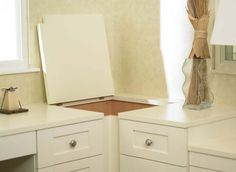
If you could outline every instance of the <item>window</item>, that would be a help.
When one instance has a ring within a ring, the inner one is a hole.
[[[214,47],[213,55],[214,59],[214,63],[213,70],[215,73],[228,74],[236,74],[236,46],[228,46],[220,45],[222,46],[216,45]],[[217,12],[218,7],[219,3],[219,0],[215,0],[214,3],[215,7],[215,15]]]
[[[27,58],[28,54],[27,49],[27,7],[26,0],[0,0],[0,19],[1,23],[0,28],[0,72],[3,72],[15,70],[26,69],[28,66],[28,62]]]
[[[216,73],[229,74],[236,74],[236,47],[234,46],[215,46],[215,51],[214,55],[215,59],[214,70]]]

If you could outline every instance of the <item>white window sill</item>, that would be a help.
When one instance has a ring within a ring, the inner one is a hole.
[[[29,73],[33,73],[40,72],[40,68],[29,68],[27,69],[20,69],[10,70],[4,71],[0,71],[0,76],[3,75],[9,75],[20,74]]]

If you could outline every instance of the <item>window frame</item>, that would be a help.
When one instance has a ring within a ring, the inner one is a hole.
[[[236,75],[236,61],[234,61],[226,60],[225,55],[225,46],[214,46],[214,56],[215,58],[214,63],[214,67],[213,72],[217,73],[226,74]]]
[[[28,0],[16,0],[19,8],[16,10],[21,10],[19,11],[21,15],[19,18],[21,19],[18,21],[20,27],[18,28],[19,42],[18,44],[19,48],[19,56],[17,60],[1,61],[0,62],[0,73],[9,73],[18,71],[23,70],[27,70],[29,67],[29,60],[28,53],[29,55],[28,42]]]

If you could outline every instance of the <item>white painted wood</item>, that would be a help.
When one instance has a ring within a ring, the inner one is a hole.
[[[22,113],[18,115],[0,115],[0,136],[13,135],[18,133],[22,133],[27,132],[43,129],[55,127],[77,123],[86,122],[90,121],[95,120],[103,119],[104,115],[102,113],[96,112],[87,111],[75,109],[56,106],[49,105],[45,104],[32,104],[34,105],[30,105],[24,106],[30,110],[26,113]]]
[[[220,171],[215,171],[207,169],[201,168],[190,166],[190,172],[218,172]]]
[[[119,158],[120,160],[119,151],[119,131],[118,120],[117,116],[105,116],[104,121],[104,144],[104,172],[119,172]]]
[[[70,162],[61,164],[60,165],[56,165],[48,168],[39,169],[38,172],[104,172],[103,169],[103,156],[96,156],[94,157],[88,158],[80,160]]]
[[[121,154],[129,155],[147,159],[163,162],[169,163],[182,166],[188,166],[187,143],[187,131],[184,129],[164,126],[144,123],[125,120],[119,120],[120,130],[120,150]],[[148,147],[145,143],[147,139],[150,139],[153,143]]]
[[[97,97],[113,95],[114,93],[112,77],[105,29],[103,17],[100,15],[50,15],[44,17],[43,24],[39,25],[38,29],[40,44],[40,49],[47,97],[47,101],[49,104],[74,101],[84,99],[88,99]]]
[[[188,128],[202,125],[219,121],[236,117],[236,107],[234,106],[230,106],[219,104],[213,104],[211,108],[205,109],[204,109],[200,111],[185,109],[182,108],[183,102],[179,102],[177,103],[173,103],[165,105],[149,108],[142,109],[119,113],[119,118],[124,119],[143,122],[170,126],[184,128]]]
[[[48,167],[49,166],[74,160],[88,157],[101,154],[103,153],[103,120],[95,120],[97,121],[86,122],[88,123],[83,123],[48,129],[37,131],[38,149],[38,168]],[[70,143],[74,139],[78,144],[74,147],[70,147]]]
[[[8,136],[0,137],[0,161],[19,157],[29,155],[35,154],[36,152],[36,136],[35,132],[27,132],[29,133],[25,133],[13,135]]]
[[[189,137],[188,136],[189,143],[190,145],[203,142],[206,142],[206,140],[210,140],[219,138],[224,137],[236,137],[236,133],[231,131],[236,131],[236,118],[230,118],[232,119],[228,119],[215,122],[199,126],[195,127],[192,127],[188,129],[188,133]],[[210,144],[209,147],[211,147]]]
[[[217,171],[228,172],[235,172],[236,170],[236,159],[232,159],[215,156],[204,154],[192,152],[191,151],[189,156],[190,158],[190,165],[191,165],[195,166],[209,169]]]
[[[187,168],[185,167],[181,167],[168,164],[156,162],[154,161],[144,160],[144,159],[132,157],[121,155],[120,160],[121,163],[120,168],[121,168],[120,172],[187,172]]]

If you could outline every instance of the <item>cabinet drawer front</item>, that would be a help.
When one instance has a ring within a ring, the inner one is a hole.
[[[104,172],[103,167],[103,156],[95,156],[97,157],[88,158],[80,160],[70,162],[58,165],[53,166],[51,167],[40,169],[39,168],[38,172]]]
[[[188,161],[187,154],[187,137],[186,130],[183,129],[170,127],[151,124],[136,122],[125,120],[120,120],[120,150],[121,154],[128,155],[157,161],[169,163],[182,166],[186,166]]]
[[[236,160],[232,159],[228,159],[226,158],[220,157],[204,154],[192,152],[190,152],[190,165],[199,167],[206,168],[212,170],[228,172],[235,172],[236,170]]]
[[[28,132],[30,133],[25,133],[13,135],[8,136],[0,137],[0,161],[19,157],[28,155],[35,154],[36,152],[36,136],[35,132]]]
[[[216,171],[210,170],[201,168],[195,167],[190,166],[190,172],[218,172]]]
[[[121,155],[120,160],[120,172],[187,172],[187,167],[181,167],[168,164],[153,161],[145,160],[140,158],[136,158],[123,155]]]
[[[90,156],[102,154],[103,150],[103,120],[97,120],[89,122],[76,124],[60,127],[49,129],[38,131],[37,135],[38,139],[38,168],[45,167],[78,159],[85,158]]]

